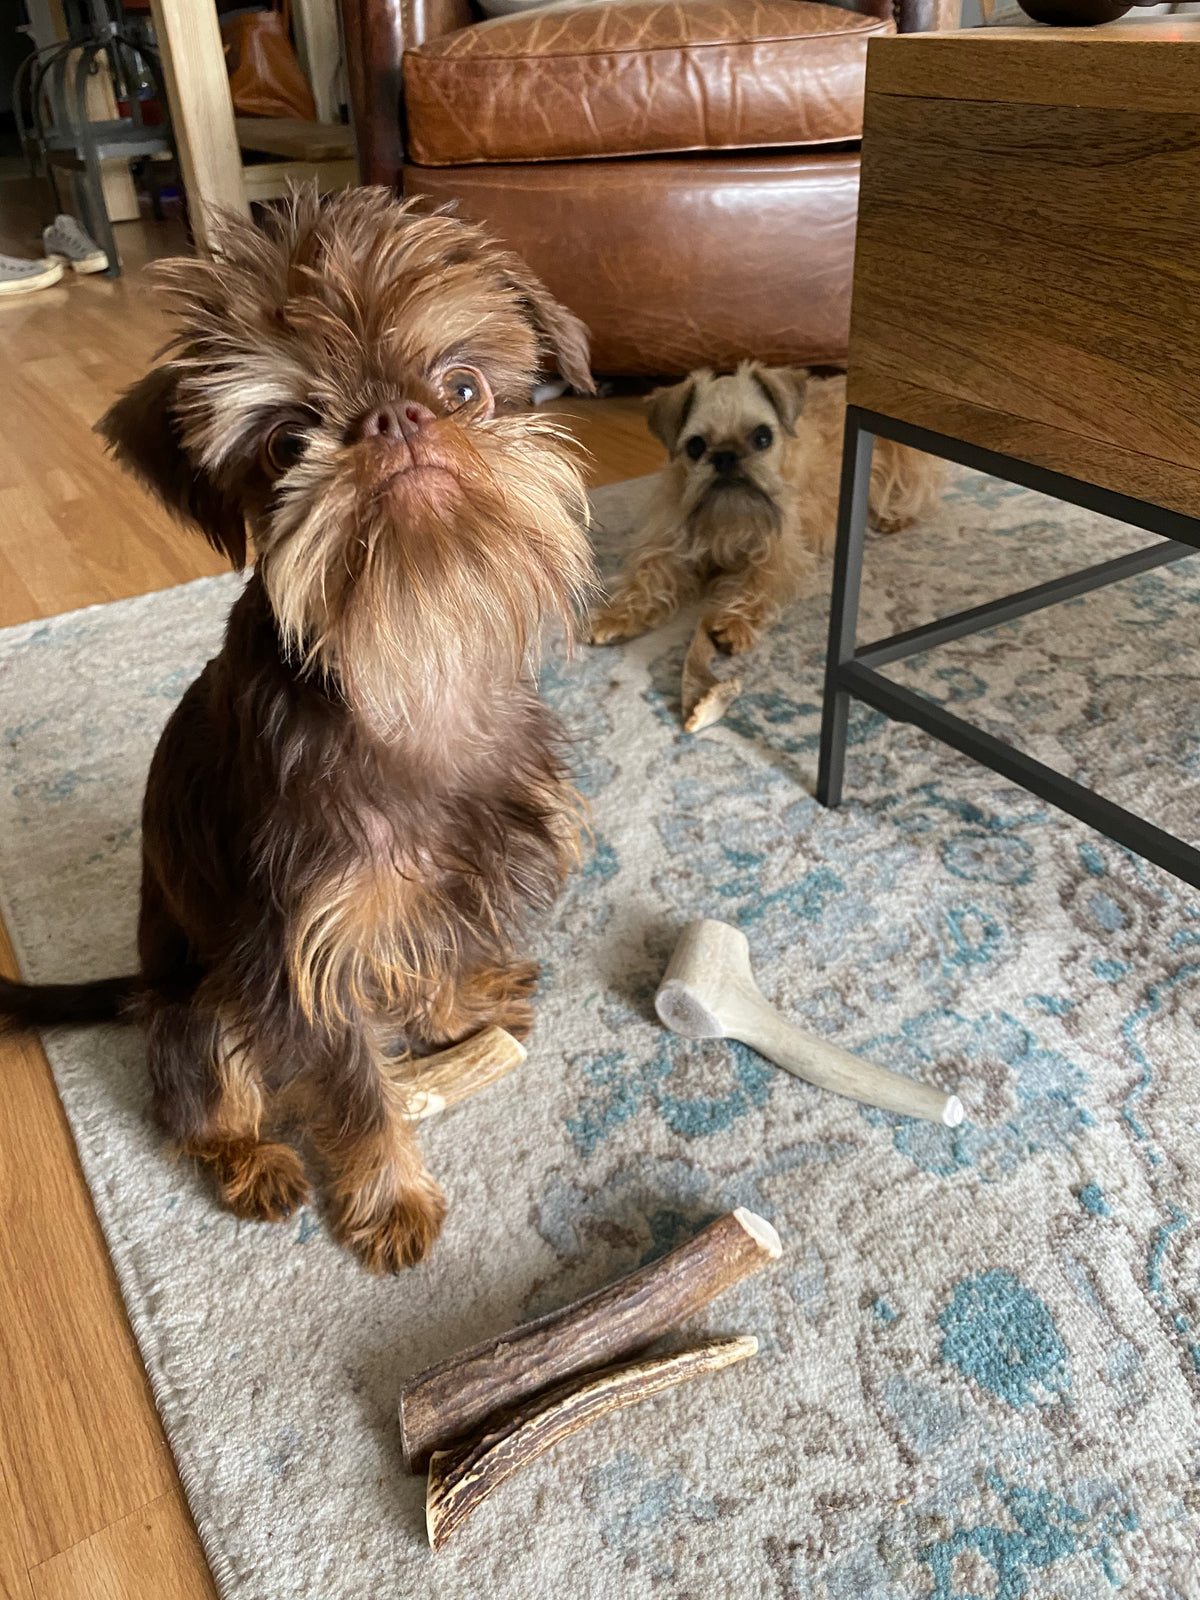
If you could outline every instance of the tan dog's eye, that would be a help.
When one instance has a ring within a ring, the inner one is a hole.
[[[308,441],[307,434],[294,423],[286,423],[274,428],[268,436],[263,449],[265,462],[269,470],[278,476],[284,474],[298,463],[306,452]]]
[[[684,447],[687,455],[692,461],[698,461],[704,455],[706,448],[705,440],[700,435],[693,435],[686,442]]]
[[[447,370],[439,379],[442,392],[449,409],[454,412],[476,413],[490,409],[492,398],[490,389],[485,378],[477,370],[467,367],[455,367]]]
[[[754,429],[750,436],[750,442],[753,448],[758,451],[763,451],[769,448],[773,442],[774,436],[772,429],[766,425],[761,425]]]

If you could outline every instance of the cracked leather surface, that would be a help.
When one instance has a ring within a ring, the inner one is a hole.
[[[543,161],[699,151],[815,146],[857,139],[861,133],[867,43],[871,37],[895,31],[891,21],[804,0],[614,0],[602,6],[566,3],[494,20],[428,40],[403,56],[409,159],[425,166]]]

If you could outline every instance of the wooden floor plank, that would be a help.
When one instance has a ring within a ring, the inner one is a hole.
[[[177,1494],[168,1493],[32,1570],[29,1576],[33,1600],[130,1600],[131,1595],[153,1595],[156,1600],[215,1600],[216,1590],[204,1563],[197,1563],[192,1540],[184,1537],[188,1511]]]
[[[0,1041],[0,1077],[6,1098],[0,1138],[0,1600],[211,1600],[213,1589],[148,1390],[44,1053],[37,1045]],[[117,229],[128,274],[120,280],[71,276],[50,290],[0,304],[0,351],[5,362],[7,415],[19,419],[0,439],[0,626],[132,595],[223,569],[204,541],[180,529],[104,453],[91,425],[116,392],[145,371],[165,327],[140,275],[141,263],[183,247],[178,224],[123,224]],[[655,470],[664,454],[645,426],[643,401],[632,397],[554,403],[592,456],[591,482],[603,483]],[[38,216],[28,192],[0,182],[0,252],[36,253]],[[0,929],[0,971],[16,970]]]
[[[13,1534],[16,1527],[15,1501],[9,1489],[6,1475],[0,1469],[0,1600],[33,1600],[33,1592],[30,1583],[27,1564]]]
[[[148,1394],[147,1383],[115,1284],[63,1112],[40,1046],[28,1041],[5,1042],[0,1063],[5,1109],[0,1125],[0,1389],[0,1467],[13,1502],[10,1532],[29,1568],[166,1493],[175,1476]],[[0,929],[0,971],[15,972],[11,949]]]

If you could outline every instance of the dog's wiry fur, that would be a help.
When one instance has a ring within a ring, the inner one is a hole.
[[[831,552],[835,536],[845,398],[845,378],[813,379],[803,370],[744,362],[733,374],[718,375],[703,369],[651,397],[649,426],[670,451],[670,462],[660,475],[646,521],[607,604],[592,615],[592,637],[596,644],[633,636],[665,623],[681,605],[704,593],[707,605],[702,622],[718,647],[734,655],[751,649],[789,603],[803,593],[819,557]],[[876,444],[870,499],[872,521],[882,531],[896,531],[929,511],[943,479],[940,465],[931,458],[882,439]]]
[[[536,968],[513,950],[524,913],[550,903],[575,852],[577,800],[562,763],[559,726],[535,695],[530,668],[545,621],[570,619],[590,580],[583,484],[568,440],[543,416],[496,414],[526,397],[545,349],[577,387],[590,387],[584,330],[518,262],[473,227],[444,215],[418,215],[379,189],[321,199],[306,191],[261,229],[229,219],[206,252],[161,269],[178,319],[169,359],[117,402],[99,425],[117,454],[173,509],[241,565],[251,537],[257,565],[230,618],[223,648],[183,697],[154,755],[145,798],[139,977],[120,989],[0,987],[0,1012],[30,1024],[111,1014],[131,998],[147,1024],[154,1113],[176,1142],[211,1167],[226,1202],[245,1218],[282,1217],[308,1194],[304,1165],[281,1131],[299,1122],[324,1171],[334,1230],[376,1271],[419,1261],[440,1229],[445,1204],[413,1141],[393,1049],[442,1046],[494,1022],[519,1035],[529,1030]]]

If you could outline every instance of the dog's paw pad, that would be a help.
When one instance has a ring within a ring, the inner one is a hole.
[[[310,1191],[302,1162],[294,1150],[284,1144],[252,1144],[223,1160],[219,1172],[221,1192],[226,1204],[239,1218],[275,1222],[284,1220],[308,1200]]]
[[[724,655],[737,655],[747,653],[757,644],[759,637],[759,630],[742,619],[735,617],[709,626],[708,631],[716,649]]]
[[[637,630],[628,625],[627,619],[606,611],[601,611],[592,614],[588,620],[587,627],[589,642],[594,645],[602,645],[616,642],[632,637]]]
[[[440,1190],[431,1183],[427,1189],[407,1193],[383,1216],[372,1222],[358,1225],[342,1240],[358,1257],[368,1271],[378,1274],[392,1274],[419,1263],[428,1253],[439,1233],[445,1216],[446,1204]]]

